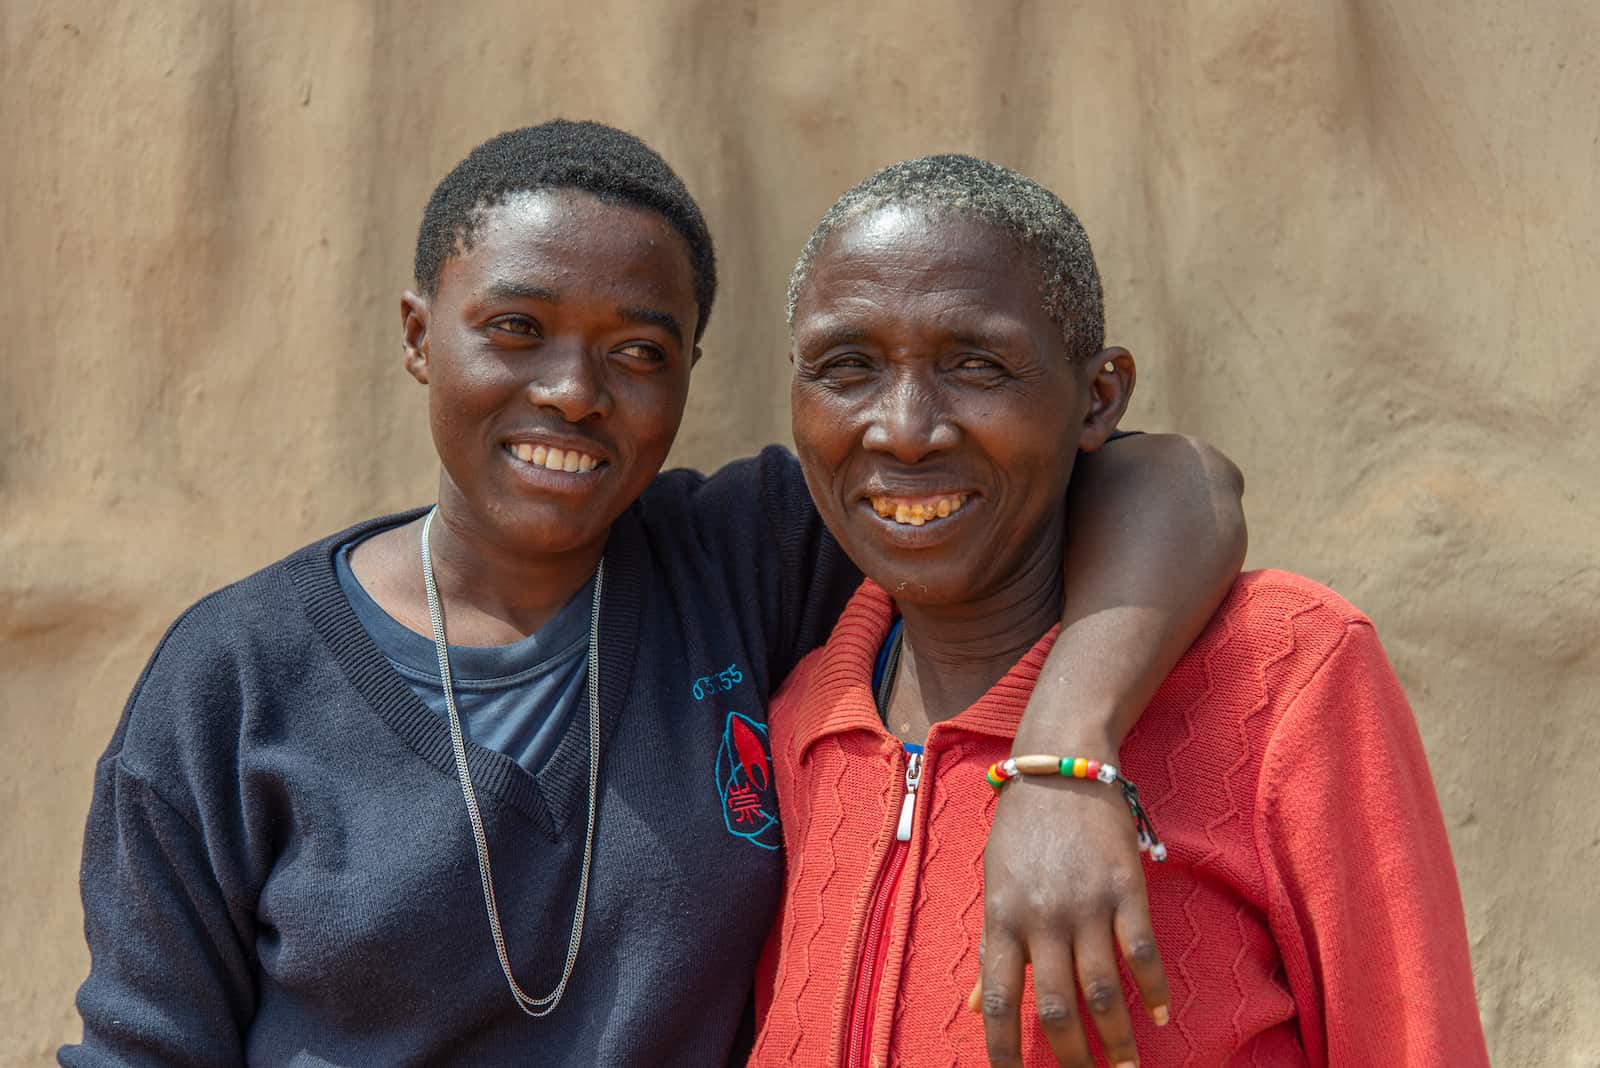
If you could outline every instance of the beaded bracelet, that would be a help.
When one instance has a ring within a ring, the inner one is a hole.
[[[1115,784],[1119,786],[1136,824],[1140,852],[1148,852],[1155,862],[1165,862],[1168,850],[1159,839],[1152,822],[1140,802],[1138,788],[1113,765],[1090,759],[1037,754],[1010,758],[990,765],[987,771],[987,781],[997,793],[1008,780],[1020,775],[1059,775],[1066,778],[1093,779],[1108,785]]]

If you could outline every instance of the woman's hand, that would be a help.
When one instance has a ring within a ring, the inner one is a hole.
[[[1012,754],[1057,753],[1116,760],[1122,741],[1174,665],[1201,631],[1232,585],[1245,555],[1247,536],[1241,505],[1243,478],[1228,459],[1206,443],[1178,435],[1145,434],[1120,439],[1081,459],[1070,488],[1062,629],[1046,661],[1015,738]],[[991,1064],[1019,1065],[1024,963],[1032,963],[1039,1021],[1061,1066],[1091,1066],[1078,989],[1112,1065],[1138,1063],[1117,966],[1119,948],[1152,1019],[1160,1026],[1169,1016],[1167,985],[1149,920],[1144,878],[1133,823],[1119,790],[1096,783],[1024,775],[1004,788],[985,854],[985,954],[972,1005],[982,1008]]]
[[[1062,1068],[1089,1068],[1093,1064],[1080,1011],[1079,991],[1110,1062],[1120,1068],[1138,1064],[1129,1007],[1125,1002],[1117,964],[1119,950],[1140,992],[1143,1008],[1159,1027],[1169,1018],[1168,988],[1149,917],[1142,863],[1130,814],[1118,790],[1096,783],[1032,776],[1011,780],[1002,791],[985,856],[985,913],[981,976],[967,1007],[982,1013],[991,1065],[1021,1066],[1021,1008],[1025,962],[1031,962],[1039,1023]]]

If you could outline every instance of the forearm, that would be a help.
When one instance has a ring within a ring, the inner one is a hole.
[[[1078,746],[1087,757],[1117,748],[1169,672],[1205,626],[1231,586],[1244,560],[1247,536],[1241,502],[1244,480],[1235,466],[1211,445],[1180,435],[1139,435],[1118,439],[1080,461],[1069,492],[1064,602],[1061,633],[1045,664],[1016,737],[1015,752],[1061,752]]]

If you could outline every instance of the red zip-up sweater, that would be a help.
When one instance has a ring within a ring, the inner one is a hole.
[[[1475,1003],[1463,914],[1446,833],[1413,717],[1368,619],[1331,591],[1291,573],[1264,571],[1242,575],[1210,626],[1174,670],[1121,749],[1121,768],[1136,784],[1171,854],[1165,865],[1145,864],[1152,919],[1171,988],[1173,1021],[1158,1029],[1139,1011],[1136,990],[1123,973],[1143,1066],[1382,1065],[1473,1067],[1488,1063]],[[908,757],[878,718],[870,686],[874,660],[894,618],[891,599],[869,580],[858,590],[826,645],[802,661],[773,700],[769,720],[787,857],[784,909],[771,938],[754,1065],[986,1065],[981,1019],[963,1007],[977,976],[982,914],[982,854],[997,798],[983,778],[987,764],[1004,758],[1055,632],[1045,635],[977,704],[931,730],[915,785],[907,835],[896,841],[906,804]],[[1036,1022],[1030,984],[1023,1001],[1025,1064],[1055,1064]]]

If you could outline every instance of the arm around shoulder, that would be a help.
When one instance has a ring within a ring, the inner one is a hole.
[[[1244,560],[1248,538],[1242,506],[1243,478],[1235,464],[1208,443],[1184,435],[1141,434],[1120,437],[1080,460],[1069,491],[1063,625],[1018,734],[1017,750],[1059,748],[1063,743],[1119,745],[1176,662],[1200,634],[1231,587]]]

